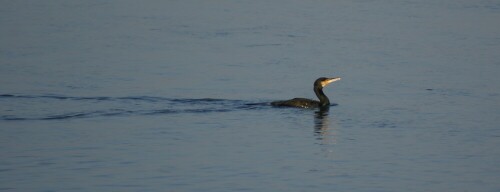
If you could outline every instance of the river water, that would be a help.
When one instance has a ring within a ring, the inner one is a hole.
[[[500,24],[500,2],[493,1],[175,1],[3,1],[0,12],[0,191],[371,191],[500,191]],[[268,102],[296,97],[315,98],[311,83],[321,76],[330,77],[340,76],[343,80],[330,84],[324,91],[335,105],[326,110],[274,108]]]

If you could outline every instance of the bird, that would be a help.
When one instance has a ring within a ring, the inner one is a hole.
[[[314,91],[319,100],[319,101],[303,98],[294,98],[289,100],[285,100],[275,101],[271,102],[271,105],[277,107],[286,107],[307,108],[323,108],[328,107],[330,106],[330,102],[328,97],[324,94],[323,89],[324,87],[333,82],[340,80],[342,78],[338,77],[329,78],[323,77],[321,77],[314,81]]]

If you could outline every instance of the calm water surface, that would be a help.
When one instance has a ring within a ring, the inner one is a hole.
[[[87,1],[83,2],[51,1],[8,1],[0,6],[0,108],[0,191],[460,191],[500,191],[500,73],[500,1],[419,1],[378,2],[352,1],[313,2],[293,1],[274,2],[236,1],[205,2],[183,1]],[[328,86],[324,91],[336,105],[326,111],[270,107],[267,102],[297,97],[315,98],[311,83],[320,76],[339,76],[343,79]]]

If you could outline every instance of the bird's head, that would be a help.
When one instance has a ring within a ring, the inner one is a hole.
[[[322,78],[318,78],[314,83],[314,86],[317,87],[322,88],[333,82],[337,81],[341,79],[340,77],[335,77],[331,78],[321,77]]]

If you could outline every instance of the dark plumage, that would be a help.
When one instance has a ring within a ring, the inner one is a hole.
[[[296,98],[289,100],[277,101],[271,102],[271,105],[281,107],[289,107],[310,108],[327,107],[331,104],[327,96],[323,93],[322,89],[327,85],[333,82],[337,81],[341,79],[340,77],[328,78],[322,77],[317,79],[314,83],[314,91],[319,100],[319,101],[303,98]]]

